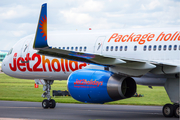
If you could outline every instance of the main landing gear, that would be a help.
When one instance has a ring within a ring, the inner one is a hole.
[[[44,97],[48,98],[42,101],[42,106],[44,109],[51,108],[55,108],[56,104],[55,100],[51,99],[50,93],[51,87],[52,83],[53,85],[54,80],[43,80],[45,81],[45,85],[43,85],[43,91],[45,91],[42,95],[42,97],[46,98]]]
[[[172,104],[174,105],[170,104],[166,104],[166,106],[165,104],[162,110],[164,116],[167,117],[174,117],[172,116],[179,118],[180,114],[179,104]]]

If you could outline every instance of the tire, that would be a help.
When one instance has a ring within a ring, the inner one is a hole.
[[[55,108],[56,104],[55,100],[51,99],[49,102],[49,107],[51,108]]]
[[[42,106],[44,109],[50,108],[49,107],[49,102],[46,98],[44,101],[43,99]]]
[[[174,105],[174,117],[179,118],[180,114],[180,110],[179,105]]]
[[[167,117],[173,117],[174,109],[173,105],[171,104],[166,104],[165,106],[164,104],[162,111],[164,116]]]

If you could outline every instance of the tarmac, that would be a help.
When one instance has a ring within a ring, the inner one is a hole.
[[[165,118],[162,113],[162,106],[145,106],[125,105],[112,105],[92,104],[72,104],[58,103],[56,104],[56,108],[52,109],[43,109],[41,106],[42,102],[28,102],[8,101],[0,101],[0,120],[4,120],[19,119],[23,120],[32,119],[48,119],[69,120],[141,120],[139,119],[146,120],[174,120],[178,118]]]

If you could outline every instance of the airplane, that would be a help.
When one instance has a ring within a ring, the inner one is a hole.
[[[138,29],[128,29],[101,31],[95,31],[91,30],[87,31],[49,32],[47,37],[47,3],[42,5],[35,35],[30,35],[20,40],[12,47],[2,63],[2,69],[6,75],[18,78],[39,80],[39,83],[42,79],[44,81],[43,88],[44,92],[42,96],[48,98],[42,101],[42,106],[44,109],[51,108],[55,108],[56,104],[55,100],[51,99],[50,92],[54,80],[67,80],[67,88],[73,98],[79,101],[87,103],[102,103],[124,99],[132,97],[136,92],[137,84],[140,84],[150,86],[164,86],[165,89],[169,97],[173,104],[167,104],[162,107],[162,112],[165,117],[179,117],[179,102],[180,98],[179,92],[180,54],[180,32],[179,28],[157,29],[140,30]]]

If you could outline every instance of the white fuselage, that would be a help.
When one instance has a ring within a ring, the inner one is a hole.
[[[150,61],[153,63],[165,63],[170,65],[179,66],[180,64],[180,31],[173,29],[164,29],[162,30],[147,30],[149,31],[141,30],[119,30],[114,32],[110,31],[87,31],[83,32],[75,31],[70,33],[68,32],[50,32],[48,35],[48,45],[55,47],[59,49],[63,49],[73,51],[89,53],[94,54],[98,54],[106,56],[114,57],[120,59],[127,59],[135,61]],[[3,62],[2,67],[3,71],[7,74],[14,77],[28,79],[39,79],[58,80],[62,80],[67,79],[70,73],[74,71],[82,68],[88,65],[84,63],[55,58],[36,54],[37,50],[33,50],[34,35],[30,35],[20,40],[17,44],[13,46],[12,50],[6,57]],[[178,69],[174,69],[171,71],[169,71],[169,74],[173,74],[179,72]],[[112,69],[113,72],[119,72],[119,69]],[[162,74],[156,71],[152,73]],[[123,65],[118,67],[123,69]]]
[[[48,38],[48,45],[54,47],[55,45],[58,49],[60,46],[62,50],[64,46],[65,51],[69,46],[70,51],[72,46],[73,47],[73,51],[75,51],[75,47],[78,47],[77,51],[81,51],[80,47],[82,47],[82,52],[84,52],[84,47],[86,47],[86,52],[89,53],[101,54],[103,55],[114,56],[117,58],[126,58],[130,59],[139,60],[161,62],[165,62],[171,64],[180,64],[179,62],[180,58],[179,54],[180,50],[180,31],[175,30],[171,29],[164,29],[162,30],[150,30],[146,31],[128,30],[121,30],[114,32],[105,32],[101,31],[95,32],[91,31],[81,32],[76,31],[73,33],[63,32],[58,34],[56,33],[50,34]],[[99,48],[99,44],[103,44],[100,46]],[[118,35],[115,37],[116,33]],[[108,51],[107,47],[109,47]],[[122,34],[122,37],[118,37],[121,36]],[[146,45],[146,50],[145,48]]]

